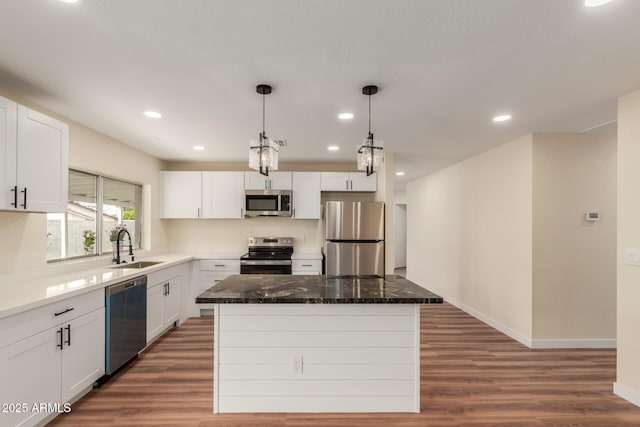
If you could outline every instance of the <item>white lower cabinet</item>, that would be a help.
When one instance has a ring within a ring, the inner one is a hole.
[[[292,262],[292,275],[322,275],[322,260],[318,259],[293,259]]]
[[[180,296],[182,284],[188,275],[187,272],[187,263],[148,274],[147,295],[147,344],[150,343],[167,329],[178,323],[180,318]]]
[[[67,402],[90,385],[104,374],[105,364],[104,332],[105,328],[105,309],[103,308],[71,321],[63,330],[65,337],[65,350],[60,352],[62,356],[62,401]]]
[[[192,284],[190,316],[197,317],[204,315],[211,315],[213,310],[213,304],[195,304],[195,298],[200,294],[223,280],[231,275],[240,274],[240,259],[204,259],[199,261],[198,271],[194,274],[194,278]]]
[[[0,426],[33,426],[54,414],[65,410],[64,404],[78,396],[104,374],[105,360],[105,324],[104,291],[100,290],[90,296],[82,296],[70,299],[62,310],[59,303],[32,310],[4,319],[0,323],[0,328],[10,331],[7,335],[13,343],[0,342],[0,402],[7,407],[0,412]],[[56,318],[64,321],[51,326]],[[48,327],[44,330],[37,331],[38,327]],[[20,334],[22,339],[15,340]]]

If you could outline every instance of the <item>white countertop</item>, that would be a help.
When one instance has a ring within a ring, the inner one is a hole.
[[[2,297],[0,301],[0,319],[25,311],[98,289],[144,274],[160,270],[195,258],[191,255],[166,254],[153,256],[144,259],[144,261],[159,261],[160,264],[140,269],[115,268],[111,265],[103,267],[34,279],[27,281],[17,281],[2,285]]]
[[[54,302],[106,287],[119,282],[141,275],[146,274],[196,259],[239,259],[242,254],[238,253],[199,253],[195,254],[166,254],[144,255],[135,261],[157,261],[161,263],[141,269],[115,268],[110,264],[95,267],[96,263],[100,263],[99,259],[85,261],[84,264],[94,266],[82,268],[83,262],[77,263],[76,271],[66,271],[58,266],[53,266],[42,269],[37,273],[0,276],[0,287],[2,294],[0,301],[0,319],[25,311],[50,304]],[[294,252],[291,259],[321,260],[323,255],[319,252]],[[102,264],[107,264],[109,260],[105,258]]]

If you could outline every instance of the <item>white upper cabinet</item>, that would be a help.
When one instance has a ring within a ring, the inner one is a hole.
[[[349,178],[351,182],[351,186],[350,191],[354,191],[373,192],[377,191],[377,175],[378,174],[374,173],[368,177],[365,172],[357,172],[353,173],[349,173]]]
[[[0,177],[0,209],[37,212],[66,212],[68,203],[68,145],[69,133],[67,124],[4,98],[0,97],[0,163],[3,171]]]
[[[161,209],[161,218],[199,218],[202,214],[202,172],[164,171],[161,174],[163,199]]]
[[[16,209],[10,204],[14,203],[14,189],[16,178],[16,172],[17,114],[17,103],[16,103],[0,96],[0,168],[0,205],[0,209]]]
[[[292,190],[292,172],[270,172],[268,177],[256,172],[244,172],[244,190]]]
[[[243,218],[244,214],[244,172],[202,172],[202,217],[207,218]]]
[[[292,176],[293,186],[292,198],[293,206],[292,216],[296,219],[320,219],[321,209],[321,189],[320,191],[321,181],[320,172],[294,172]]]
[[[365,172],[321,172],[321,191],[350,191],[373,192],[377,191],[377,174],[373,174],[367,177]]]

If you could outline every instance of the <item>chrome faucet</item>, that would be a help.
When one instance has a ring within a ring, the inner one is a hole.
[[[126,233],[129,239],[129,254],[131,258],[132,263],[135,260],[133,251],[132,246],[132,239],[127,229],[123,228],[118,231],[116,238],[116,256],[115,260],[116,264],[126,263],[126,261],[121,261],[120,254],[120,236],[122,232]]]

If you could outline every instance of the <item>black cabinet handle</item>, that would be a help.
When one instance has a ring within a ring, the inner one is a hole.
[[[60,315],[64,314],[73,310],[75,309],[73,308],[66,308],[68,309],[61,311],[63,312],[54,313],[54,317],[55,315],[56,317]]]
[[[170,283],[168,282],[166,286],[167,286],[167,295],[170,295]]]
[[[57,344],[57,347],[61,349],[62,351],[63,347],[63,328],[60,328],[57,332],[59,335],[59,344]]]
[[[14,193],[14,200],[12,204],[11,202],[11,206],[14,206],[16,209],[18,206],[17,202],[18,194],[18,188],[19,187],[15,186],[10,190]]]
[[[23,204],[19,205],[22,206],[26,211],[27,207],[27,189],[26,187],[20,192],[24,194],[24,200]]]
[[[300,266],[305,267],[312,267],[312,264],[303,264]]]
[[[67,338],[66,343],[69,347],[71,345],[71,341],[70,337],[71,335],[71,331],[70,324],[65,328],[67,331]]]

